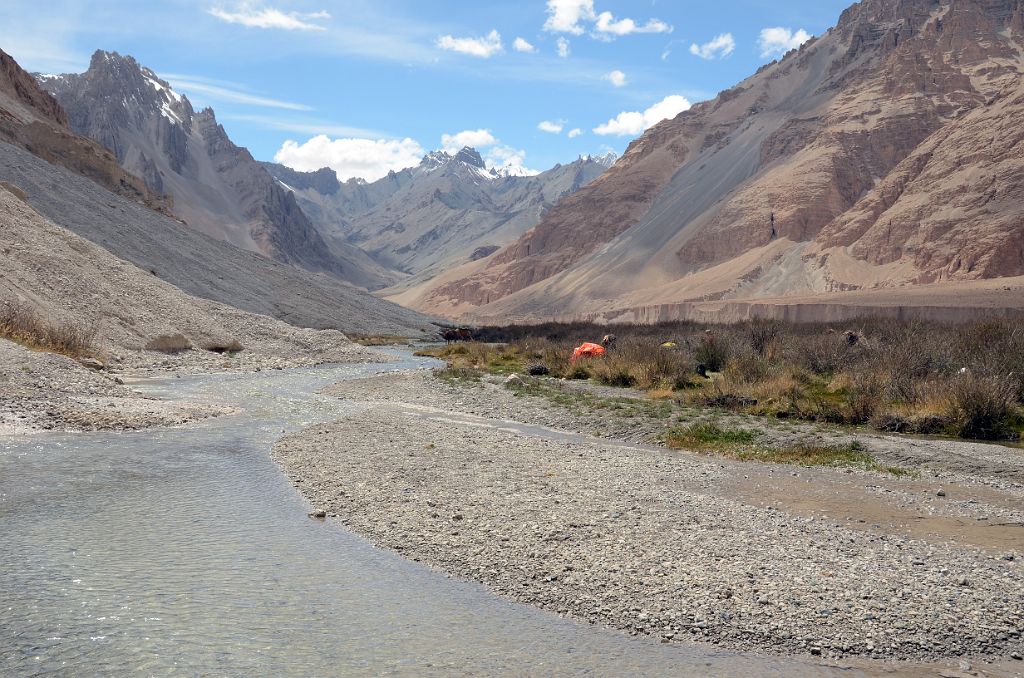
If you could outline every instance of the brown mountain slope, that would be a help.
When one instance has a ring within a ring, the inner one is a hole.
[[[601,178],[555,207],[536,228],[506,250],[404,296],[403,301],[434,312],[490,319],[584,315],[686,301],[771,298],[1023,274],[1024,259],[1020,246],[1024,204],[1018,198],[1024,176],[1017,168],[1024,152],[1012,128],[1021,120],[1018,89],[1024,66],[1024,2],[1018,0],[866,0],[845,11],[836,28],[715,98],[653,128],[634,142],[619,163]]]
[[[143,181],[122,169],[114,155],[107,149],[91,140],[77,136],[68,129],[68,117],[56,99],[41,89],[33,77],[21,68],[11,56],[0,50],[0,140],[16,145],[53,164],[58,164],[86,177],[111,191],[165,213],[170,213],[170,200],[148,188]]]

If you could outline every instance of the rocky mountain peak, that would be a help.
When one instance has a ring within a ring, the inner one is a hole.
[[[433,169],[445,165],[452,160],[452,156],[443,150],[438,150],[426,154],[421,161],[420,166],[426,169]]]
[[[454,157],[453,160],[457,162],[461,162],[480,169],[487,169],[483,159],[477,150],[471,147],[467,146],[461,149]]]
[[[618,154],[613,151],[608,151],[607,153],[597,156],[588,154],[586,155],[580,155],[578,161],[583,162],[591,162],[605,168],[610,168],[619,158]]]
[[[150,117],[162,118],[172,125],[189,125],[195,113],[187,98],[173,90],[171,86],[150,69],[139,64],[133,57],[98,49],[91,57],[89,69],[85,73],[56,76],[36,76],[44,88],[59,99],[65,99],[84,90],[88,90],[91,101],[87,102],[90,111],[86,116],[113,115],[121,126],[133,121],[124,118],[128,113],[137,127]],[[87,126],[87,120],[71,120],[72,128]],[[102,114],[96,111],[98,101],[105,102],[106,112]],[[107,138],[101,141],[109,146]],[[80,108],[72,105],[71,109]]]

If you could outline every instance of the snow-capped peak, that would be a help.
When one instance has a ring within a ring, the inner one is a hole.
[[[619,156],[613,151],[610,151],[600,156],[590,155],[582,155],[578,158],[583,161],[592,162],[609,169],[617,161]]]

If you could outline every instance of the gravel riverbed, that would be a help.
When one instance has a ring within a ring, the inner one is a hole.
[[[874,473],[747,463],[653,448],[654,424],[640,417],[618,440],[575,437],[524,428],[513,422],[593,434],[593,419],[552,404],[548,399],[513,393],[497,385],[450,383],[422,371],[340,383],[327,392],[368,404],[360,414],[287,437],[274,448],[274,456],[313,506],[378,544],[457,576],[479,581],[497,593],[568,616],[666,640],[697,639],[737,649],[838,658],[927,659],[974,656],[1007,658],[1024,653],[1024,611],[1022,487],[1011,478],[981,479],[959,471],[929,471],[919,478],[898,478]],[[604,436],[621,424],[604,423]]]

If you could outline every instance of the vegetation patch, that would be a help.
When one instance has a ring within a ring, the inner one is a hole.
[[[705,421],[692,424],[685,427],[676,427],[668,431],[665,435],[665,441],[671,447],[676,448],[699,449],[712,449],[753,443],[759,434],[752,430],[722,428],[715,422],[709,422]]]
[[[230,340],[217,340],[208,342],[202,345],[203,350],[220,354],[234,354],[243,351],[245,347],[237,340],[234,339]]]
[[[945,434],[964,438],[1014,440],[1020,436],[1024,419],[1024,326],[1002,321],[962,325],[866,319],[839,326],[758,321],[727,325],[704,325],[690,322],[610,327],[586,323],[478,328],[473,335],[482,341],[437,348],[422,352],[454,365],[496,374],[525,373],[542,366],[551,379],[592,380],[604,385],[642,390],[659,399],[675,401],[679,406],[719,409],[741,414],[851,426],[865,426],[891,433]],[[571,361],[573,348],[585,341],[596,341],[613,331],[619,339],[604,356]]]
[[[54,323],[42,316],[34,307],[27,303],[18,301],[0,305],[0,337],[10,340],[32,349],[60,354],[77,359],[94,356],[96,352],[95,342],[97,331],[95,327],[77,323]]]
[[[174,354],[190,350],[192,347],[191,343],[182,333],[157,336],[145,345],[145,350],[170,354]]]
[[[349,337],[353,342],[365,346],[408,346],[410,342],[409,338],[397,335],[353,335]]]

